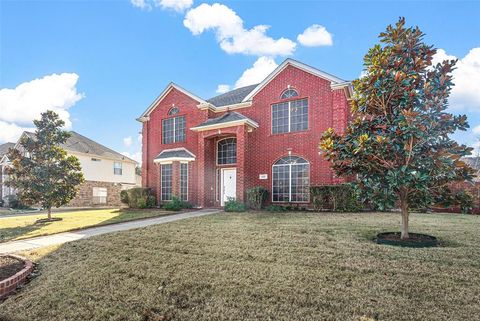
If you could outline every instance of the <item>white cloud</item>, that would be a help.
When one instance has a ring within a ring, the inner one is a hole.
[[[213,30],[216,34],[217,40],[223,50],[230,54],[237,53],[262,56],[264,55],[273,56],[279,55],[284,56],[293,54],[296,47],[296,43],[283,37],[276,40],[266,35],[269,26],[263,25],[256,26],[249,30],[244,28],[243,21],[233,10],[223,4],[215,3],[211,5],[204,3],[197,7],[188,11],[183,22],[185,27],[189,29],[194,35],[198,35],[208,30]]]
[[[142,155],[141,151],[138,151],[136,152],[131,153],[127,152],[122,152],[121,154],[136,161],[140,164],[141,164],[142,160]]]
[[[174,10],[178,12],[183,12],[187,9],[191,7],[193,3],[193,0],[157,0],[156,3],[157,6],[161,6],[162,9],[170,9]]]
[[[480,125],[478,125],[472,129],[473,133],[477,135],[480,135]]]
[[[151,9],[151,5],[145,0],[130,0],[131,4],[135,7],[146,10],[150,10]]]
[[[139,134],[137,138],[137,140],[141,145],[142,141],[142,134]]]
[[[12,123],[5,122],[0,120],[0,142],[13,142],[13,143],[17,142],[23,131],[33,131],[36,129],[29,127],[22,127]]]
[[[70,119],[70,115],[68,109],[84,97],[84,93],[78,93],[76,87],[79,76],[74,73],[64,73],[60,74],[54,74],[20,84],[14,89],[5,88],[0,90],[0,121],[3,122],[3,128],[9,128],[14,132],[19,132],[18,128],[31,128],[33,119],[38,119],[41,113],[47,110],[51,110],[59,114],[60,118],[65,121],[65,127],[70,129],[72,124]],[[12,136],[17,137],[18,135]]]
[[[228,92],[230,89],[230,85],[226,84],[220,84],[217,86],[216,93],[222,94]]]
[[[297,40],[304,46],[310,47],[323,46],[333,46],[332,34],[328,32],[325,27],[317,24],[315,24],[305,29],[303,33],[298,35]]]
[[[480,112],[480,47],[477,47],[470,50],[465,57],[459,59],[456,65],[456,69],[452,72],[453,80],[455,85],[452,90],[449,102],[452,109],[459,110],[475,111]],[[434,57],[433,63],[435,64],[444,61],[444,60],[457,59],[457,57],[447,54],[444,49],[439,49]]]
[[[259,83],[263,80],[278,66],[274,59],[270,57],[259,57],[255,62],[252,67],[245,70],[240,78],[235,82],[235,88],[246,86]]]
[[[130,136],[128,137],[123,138],[123,143],[125,147],[130,147],[132,144],[132,137]]]

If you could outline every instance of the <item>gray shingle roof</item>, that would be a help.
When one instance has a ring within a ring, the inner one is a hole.
[[[245,97],[252,91],[256,88],[258,84],[253,84],[255,85],[251,85],[239,88],[233,90],[217,96],[211,98],[206,101],[210,103],[217,107],[225,106],[242,102]]]
[[[14,148],[15,144],[16,143],[6,142],[8,143],[1,144],[0,147],[0,158],[6,154],[7,154],[10,148]]]
[[[154,159],[157,160],[162,160],[170,158],[189,158],[193,160],[195,158],[193,154],[186,149],[184,148],[177,148],[179,149],[174,149],[164,150]]]
[[[74,131],[70,131],[71,136],[67,140],[62,146],[66,150],[71,152],[75,152],[113,159],[114,160],[125,161],[125,160],[134,162],[135,161],[113,150],[90,139]],[[31,132],[23,132],[31,138],[35,137],[35,134]]]
[[[241,120],[248,120],[254,123],[251,119],[237,112],[228,112],[219,117],[209,119],[202,123],[194,127],[196,128],[214,125],[236,121]]]

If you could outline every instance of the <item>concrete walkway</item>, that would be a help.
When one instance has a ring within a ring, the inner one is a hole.
[[[0,254],[14,253],[20,251],[30,250],[47,246],[65,243],[103,234],[140,228],[158,224],[166,223],[184,219],[208,215],[220,212],[218,209],[204,209],[201,210],[177,214],[153,218],[120,223],[97,227],[89,228],[72,232],[67,232],[55,234],[47,236],[37,237],[22,240],[0,243]]]

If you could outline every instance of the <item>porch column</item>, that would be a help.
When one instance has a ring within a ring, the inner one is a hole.
[[[245,155],[246,151],[245,150],[247,146],[247,141],[246,128],[243,124],[242,126],[238,126],[237,131],[237,168],[236,187],[237,199],[241,202],[245,202]]]
[[[197,182],[198,200],[198,205],[203,208],[205,205],[205,140],[202,133],[199,133],[198,144],[197,166],[198,184]]]

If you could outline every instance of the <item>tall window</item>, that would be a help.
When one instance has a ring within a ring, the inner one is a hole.
[[[300,131],[308,129],[308,99],[300,99],[291,101],[274,104],[272,106],[272,133],[274,134]]]
[[[163,144],[166,144],[185,141],[186,136],[185,132],[186,126],[185,116],[179,116],[172,118],[164,119],[162,122],[162,140]]]
[[[236,164],[236,138],[228,138],[218,141],[217,154],[217,164],[221,165],[228,164]]]
[[[162,164],[161,167],[161,200],[163,201],[167,201],[172,199],[172,164]]]
[[[188,163],[180,163],[180,199],[184,201],[188,201]]]
[[[272,200],[275,202],[309,202],[309,163],[305,159],[294,156],[288,156],[279,160],[273,165],[272,172]]]
[[[114,162],[114,175],[122,175],[122,163],[120,162]]]

